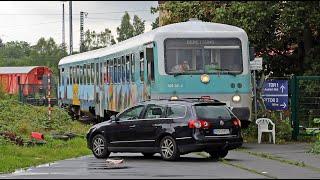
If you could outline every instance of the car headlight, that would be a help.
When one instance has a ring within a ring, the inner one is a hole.
[[[240,102],[241,98],[239,95],[235,95],[232,97],[232,101],[235,102]]]

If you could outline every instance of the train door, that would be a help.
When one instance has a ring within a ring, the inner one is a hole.
[[[99,84],[98,86],[99,80],[99,64],[98,59],[95,59],[94,68],[94,96],[95,112],[95,113],[98,117],[100,114],[100,104],[99,99],[100,101],[99,94],[100,96],[99,91]]]
[[[102,79],[102,70],[103,72],[102,63],[100,62],[96,62],[95,65],[94,82],[94,91],[95,97],[94,95],[95,103],[95,114],[98,116],[102,117],[104,116],[103,111],[104,113],[102,105],[103,99]]]
[[[151,86],[153,86],[155,82],[155,75],[154,58],[153,44],[152,42],[150,43],[145,45],[144,52],[145,58],[144,56],[145,62],[145,68],[146,70],[144,74],[145,84],[145,95],[146,99],[150,99],[151,97]]]

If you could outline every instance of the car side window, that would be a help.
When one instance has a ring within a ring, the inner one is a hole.
[[[144,119],[151,119],[162,118],[164,114],[165,110],[165,106],[159,105],[152,105],[148,106],[148,107],[146,111]]]
[[[186,106],[180,105],[168,105],[167,112],[167,118],[181,118],[185,117],[186,113]]]
[[[139,119],[141,113],[144,108],[144,106],[142,105],[138,106],[137,106],[129,109],[121,114],[120,114],[118,118],[122,121],[128,120]]]

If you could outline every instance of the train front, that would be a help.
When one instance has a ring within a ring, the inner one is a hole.
[[[151,98],[170,98],[175,97],[179,98],[204,97],[210,97],[226,103],[232,110],[237,117],[242,121],[243,127],[247,127],[251,120],[252,91],[249,65],[248,40],[245,32],[239,32],[229,35],[232,33],[222,33],[216,37],[204,37],[206,33],[197,35],[191,34],[185,36],[181,35],[175,36],[172,34],[162,38],[158,44],[158,70],[155,84],[151,88]]]

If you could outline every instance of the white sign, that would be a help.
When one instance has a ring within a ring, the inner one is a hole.
[[[252,61],[250,61],[250,69],[253,70],[262,70],[262,58],[256,58]]]

